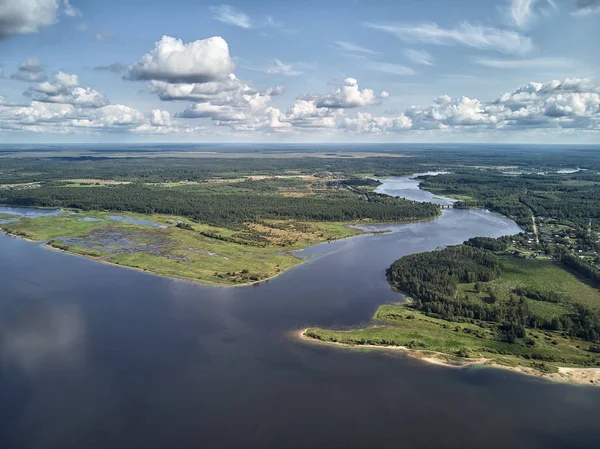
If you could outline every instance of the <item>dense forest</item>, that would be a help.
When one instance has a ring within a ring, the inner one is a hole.
[[[170,214],[185,216],[196,221],[217,226],[234,226],[238,223],[271,219],[293,219],[315,221],[350,221],[368,218],[377,221],[401,221],[427,219],[439,214],[438,206],[372,193],[362,195],[350,193],[338,193],[332,189],[324,194],[302,197],[287,197],[269,193],[268,182],[244,182],[233,186],[221,185],[208,188],[186,186],[166,188],[138,183],[87,188],[63,186],[46,186],[36,189],[0,190],[0,203],[23,206],[78,208],[84,210],[104,210]]]
[[[10,158],[2,159],[2,169],[0,173],[0,184],[8,184],[67,179],[97,179],[127,181],[141,181],[149,183],[185,181],[202,181],[216,177],[235,178],[252,175],[264,175],[268,176],[281,175],[288,171],[298,174],[340,173],[350,175],[364,173],[371,173],[386,176],[390,175],[399,176],[411,174],[421,168],[417,161],[408,161],[404,157],[337,158],[304,157],[300,158],[171,158],[165,157],[157,159],[151,158],[60,157],[56,158]]]
[[[524,227],[530,228],[532,215],[552,218],[561,221],[567,220],[581,227],[587,226],[589,219],[593,221],[595,227],[600,220],[600,174],[581,172],[570,174],[537,174],[507,175],[494,170],[471,170],[460,170],[454,173],[423,178],[422,188],[441,194],[456,195],[463,198],[462,203],[468,206],[484,207],[512,218]]]
[[[497,278],[502,274],[501,262],[491,250],[470,245],[474,243],[483,245],[487,242],[472,239],[469,244],[465,244],[430,252],[406,256],[394,262],[387,271],[388,281],[393,288],[405,293],[414,299],[410,306],[428,315],[450,321],[463,321],[475,323],[487,323],[495,325],[509,343],[525,337],[527,328],[538,328],[561,331],[570,336],[596,342],[600,340],[600,313],[577,303],[573,303],[563,295],[524,287],[515,288],[508,299],[501,301],[496,291],[489,286],[486,300],[458,294],[458,284],[475,283],[476,290],[483,288],[480,283],[485,283]],[[528,298],[538,301],[568,304],[571,312],[550,318],[537,315],[531,311],[527,301]],[[573,265],[577,259],[567,256],[565,263]]]
[[[127,151],[129,147],[92,149],[87,152],[96,156],[60,157],[18,157],[27,155],[28,149],[0,148],[1,163],[0,184],[9,184],[64,179],[101,179],[155,182],[191,180],[199,181],[218,176],[229,178],[258,174],[265,175],[280,175],[288,170],[307,175],[322,172],[344,173],[348,176],[367,173],[379,176],[400,176],[431,170],[458,169],[466,167],[500,167],[511,166],[523,170],[557,170],[563,168],[572,168],[575,160],[579,167],[592,170],[600,170],[600,161],[594,148],[553,147],[491,146],[482,150],[481,146],[473,147],[465,145],[442,148],[438,146],[413,148],[409,145],[350,146],[344,145],[345,157],[330,157],[329,153],[313,148],[309,150],[296,148],[257,151],[236,147],[236,153],[245,153],[244,157],[227,157],[228,152],[223,150],[221,157],[169,157],[170,151],[179,153],[178,148],[166,145],[145,151],[139,148],[134,151],[142,157],[107,157],[120,151]],[[305,157],[284,157],[289,152],[304,153]],[[377,152],[372,157],[353,157],[355,152],[366,154]]]

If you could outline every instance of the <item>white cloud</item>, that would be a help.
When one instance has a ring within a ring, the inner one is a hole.
[[[298,99],[294,103],[288,110],[286,114],[283,118],[283,121],[287,122],[292,126],[297,128],[306,129],[331,128],[337,127],[337,117],[341,117],[344,111],[340,109],[332,109],[325,107],[320,107],[313,101]]]
[[[274,28],[281,28],[285,25],[280,21],[278,21],[271,16],[267,16],[267,17],[264,24],[266,26]]]
[[[17,72],[16,72],[11,75],[11,79],[16,80],[28,82],[40,82],[46,80],[46,75],[44,71],[43,65],[39,59],[32,58],[19,65]]]
[[[415,127],[428,128],[441,128],[447,126],[461,126],[485,124],[493,120],[487,113],[483,105],[478,99],[474,99],[467,97],[452,98],[448,96],[441,96],[435,100],[434,104],[426,107],[413,106],[407,109],[405,113],[412,121]]]
[[[530,38],[526,37],[515,31],[481,26],[464,22],[455,28],[443,28],[435,23],[429,23],[418,25],[395,25],[371,23],[366,23],[368,27],[394,34],[400,39],[411,42],[420,42],[437,45],[460,45],[485,50],[496,50],[504,53],[525,54],[532,50],[533,44]]]
[[[514,23],[517,27],[526,28],[530,26],[538,17],[542,15],[546,16],[556,9],[556,6],[553,0],[510,0],[510,5],[505,11],[510,23]]]
[[[78,9],[74,7],[70,4],[70,0],[64,0],[64,14],[69,17],[75,17],[80,16],[82,15],[79,9]]]
[[[32,58],[19,65],[18,70],[20,71],[24,71],[28,72],[35,73],[43,71],[43,66],[42,62],[38,59],[34,58]]]
[[[402,65],[383,62],[369,61],[364,63],[364,67],[370,70],[383,72],[386,73],[403,76],[410,75],[414,75],[416,72],[412,69],[408,67]]]
[[[117,63],[112,63],[107,65],[103,65],[94,67],[94,70],[99,71],[106,71],[114,73],[122,73],[126,71],[127,70],[127,66],[121,63],[115,62]]]
[[[384,91],[378,96],[372,89],[366,89],[360,90],[356,79],[352,78],[345,78],[344,85],[340,88],[334,89],[331,93],[318,97],[315,102],[316,107],[321,108],[331,108],[335,109],[344,108],[349,108],[372,105],[378,103],[383,99],[389,97],[388,93]]]
[[[58,0],[0,0],[0,39],[6,38],[13,35],[31,33],[37,32],[41,28],[52,24],[56,22],[60,4]]]
[[[405,113],[413,122],[413,129],[475,128],[496,129],[512,129],[524,127],[591,130],[600,131],[600,88],[587,79],[568,78],[561,81],[555,80],[544,83],[529,83],[511,92],[507,92],[495,101],[485,102],[467,97],[451,98],[447,96],[440,97],[434,104],[427,107],[412,106]]]
[[[377,134],[409,130],[412,126],[412,121],[410,118],[403,114],[391,117],[379,116],[373,116],[372,114],[364,112],[358,112],[354,118],[345,118],[342,127],[348,130],[363,133],[372,133]]]
[[[170,126],[172,122],[171,118],[171,114],[165,110],[155,109],[152,111],[152,115],[150,119],[150,123],[154,126]]]
[[[105,41],[109,40],[113,38],[113,34],[112,31],[106,28],[102,28],[96,32],[94,36],[96,40],[101,41]]]
[[[131,66],[127,78],[134,80],[154,80],[172,83],[201,83],[215,80],[226,77],[233,71],[234,65],[231,59],[227,42],[222,37],[213,37],[184,44],[182,40],[168,36],[164,36],[155,45],[155,49],[143,56],[140,61]]]
[[[403,50],[404,55],[408,58],[413,62],[417,64],[426,65],[433,65],[433,59],[430,53],[426,51],[422,50],[408,49]]]
[[[246,29],[254,28],[252,21],[248,15],[237,9],[232,6],[223,4],[219,6],[211,6],[210,9],[213,14],[213,18],[218,21],[228,24]]]
[[[195,102],[176,116],[183,118],[211,118],[216,125],[229,125],[233,127],[244,127],[249,123],[259,124],[269,109],[268,105],[273,96],[279,95],[284,91],[281,86],[259,91],[255,89],[248,84],[238,79],[232,74],[227,81],[191,85],[181,84],[153,83],[152,87],[162,100],[190,100]]]
[[[29,89],[25,94],[37,102],[54,103],[73,105],[85,108],[99,108],[108,104],[108,101],[102,93],[92,88],[79,86],[79,81],[77,75],[68,74],[63,72],[56,73],[52,82],[45,81]]]
[[[579,16],[587,16],[596,14],[600,13],[600,0],[576,0],[574,10],[572,11],[572,15]]]
[[[97,109],[82,108],[69,104],[48,103],[33,101],[29,106],[13,106],[0,103],[0,129],[21,132],[68,134],[77,133],[141,133],[146,134],[187,133],[199,131],[200,128],[173,122],[168,111],[156,109],[147,117],[141,112],[128,106],[119,104],[113,105],[107,105]]]
[[[380,52],[372,50],[354,43],[343,41],[337,41],[333,44],[339,49],[349,52],[358,53],[362,53],[371,55],[375,55],[380,53]]]
[[[303,74],[303,72],[294,68],[294,64],[287,64],[283,62],[278,59],[274,59],[271,63],[266,69],[266,73],[271,74],[289,76],[298,76]]]
[[[501,59],[479,58],[475,59],[475,63],[488,67],[502,69],[520,69],[529,70],[555,68],[567,68],[575,66],[576,62],[573,60],[568,58],[554,57],[540,57],[542,58],[524,59]]]

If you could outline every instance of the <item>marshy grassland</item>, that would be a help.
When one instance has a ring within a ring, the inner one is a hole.
[[[270,278],[303,261],[291,252],[314,244],[359,234],[361,231],[339,222],[326,223],[272,220],[256,223],[242,223],[235,229],[223,228],[195,223],[183,217],[155,214],[118,213],[91,211],[75,213],[67,211],[57,216],[33,218],[22,218],[17,222],[3,225],[3,230],[9,234],[35,241],[46,241],[48,246],[75,254],[90,257],[100,261],[143,270],[156,274],[226,285],[236,285],[257,282]],[[157,226],[152,226],[114,220],[115,217],[151,222]]]

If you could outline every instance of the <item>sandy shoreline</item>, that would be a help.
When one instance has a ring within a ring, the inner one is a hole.
[[[366,349],[400,351],[411,357],[427,363],[450,368],[463,368],[471,366],[477,366],[508,370],[514,372],[539,378],[554,382],[565,383],[576,385],[583,385],[600,387],[600,368],[559,367],[557,373],[544,373],[529,367],[515,366],[515,367],[498,364],[489,359],[483,358],[475,359],[467,361],[458,361],[450,360],[447,354],[433,351],[416,350],[403,346],[354,345],[336,342],[327,342],[309,337],[305,333],[308,328],[297,331],[293,333],[294,337],[306,342],[314,344],[322,344],[355,349],[368,348]]]

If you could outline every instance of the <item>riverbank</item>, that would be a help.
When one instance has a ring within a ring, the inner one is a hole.
[[[422,361],[426,363],[451,368],[483,367],[506,370],[555,382],[600,387],[600,368],[558,367],[556,372],[548,373],[531,367],[518,365],[513,366],[498,363],[491,359],[483,357],[472,359],[460,358],[450,354],[433,351],[421,350],[399,345],[352,344],[332,341],[325,341],[306,335],[310,328],[306,328],[295,332],[294,336],[300,340],[314,344],[330,345],[339,347],[366,350],[400,351],[411,357]]]

